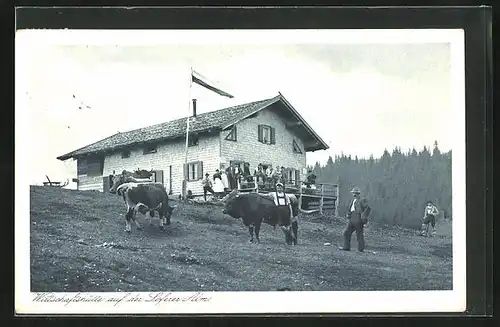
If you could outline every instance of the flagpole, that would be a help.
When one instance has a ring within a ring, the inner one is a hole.
[[[192,90],[193,70],[191,65],[190,70],[189,84],[188,101],[188,112],[186,126],[186,135],[185,150],[184,167],[188,170],[183,172],[184,177],[183,182],[183,190],[182,188],[183,197],[185,200],[187,193],[187,178],[186,173],[189,173],[189,170],[187,166],[188,150],[189,131],[189,127],[191,112]]]

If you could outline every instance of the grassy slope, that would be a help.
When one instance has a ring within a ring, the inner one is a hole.
[[[299,228],[299,246],[286,246],[281,230],[263,224],[261,231],[261,244],[250,244],[248,232],[241,221],[222,215],[220,206],[180,204],[172,217],[172,224],[162,233],[158,228],[158,220],[154,219],[151,227],[142,214],[137,218],[144,227],[143,232],[133,228],[131,235],[124,233],[124,202],[116,195],[31,186],[31,287],[32,291],[214,291],[267,291],[287,287],[293,290],[423,290],[452,288],[451,224],[438,224],[438,235],[433,238],[418,237],[414,231],[369,225],[364,233],[367,246],[365,253],[339,251],[336,247],[341,244],[345,221],[328,217],[310,216],[301,217]],[[356,248],[356,239],[353,233],[352,247]]]

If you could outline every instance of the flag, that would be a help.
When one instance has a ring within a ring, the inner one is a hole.
[[[191,95],[192,83],[195,83],[208,89],[222,96],[230,98],[234,98],[234,96],[216,87],[214,83],[211,82],[206,78],[194,71],[191,66],[191,76],[189,88],[190,92],[189,101],[189,107],[191,110]],[[187,169],[187,164],[189,141],[189,136],[190,116],[188,115],[186,123],[186,134],[185,155],[184,165]],[[184,176],[182,183],[182,194],[185,200],[186,199],[187,189],[187,177],[185,171]]]
[[[212,91],[222,96],[224,96],[230,98],[234,98],[234,96],[214,86],[214,83],[209,82],[209,81],[198,73],[193,70],[192,69],[191,77],[191,81]]]

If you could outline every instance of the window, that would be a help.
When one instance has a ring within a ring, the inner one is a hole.
[[[258,125],[258,141],[265,144],[275,144],[275,129],[268,125]]]
[[[233,141],[237,141],[237,133],[236,126],[233,126],[233,127],[229,133],[226,137],[225,140]]]
[[[197,134],[190,134],[188,138],[188,146],[195,146],[199,144],[199,138]]]
[[[155,145],[147,145],[149,146],[144,147],[143,152],[144,156],[146,154],[156,153],[157,151],[157,146]]]
[[[185,179],[188,181],[194,181],[199,180],[203,178],[203,165],[202,161],[195,161],[184,165],[184,171]]]
[[[122,150],[121,157],[122,158],[129,158],[131,153],[130,150],[124,150],[123,152]]]
[[[262,140],[260,140],[264,143],[270,143],[270,139],[271,129],[269,126],[262,126],[262,130],[261,128],[262,134]]]
[[[77,174],[79,175],[96,176],[101,176],[103,172],[104,161],[104,157],[90,157],[82,159],[78,159],[77,164]]]
[[[296,185],[299,183],[300,179],[300,170],[292,169],[288,169],[286,173],[287,182],[290,184],[295,185]]]
[[[300,147],[296,142],[297,141],[293,140],[293,152],[296,153],[302,154],[303,153]]]

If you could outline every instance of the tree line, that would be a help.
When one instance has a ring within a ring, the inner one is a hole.
[[[335,156],[335,159],[330,156],[324,167],[317,161],[314,167],[310,167],[317,177],[316,183],[337,183],[339,187],[339,207],[338,212],[340,216],[345,216],[348,204],[352,196],[350,192],[354,186],[360,187],[362,194],[369,202],[372,208],[371,221],[378,223],[413,228],[419,228],[426,203],[430,199],[441,212],[437,220],[444,218],[452,218],[452,189],[451,150],[443,154],[439,149],[436,141],[431,152],[425,145],[419,152],[414,148],[404,152],[398,146],[390,153],[386,148],[380,158],[376,158],[372,155],[368,158],[362,158],[347,156],[343,154]]]

